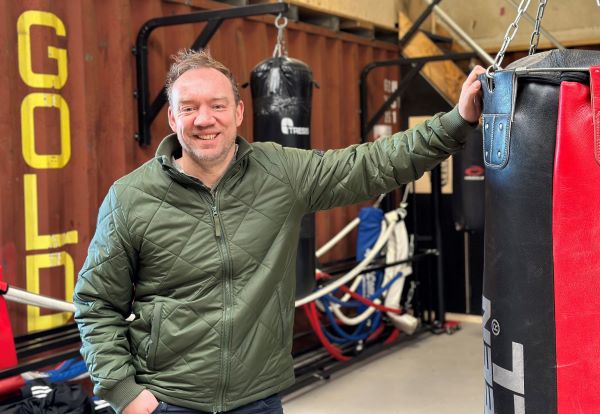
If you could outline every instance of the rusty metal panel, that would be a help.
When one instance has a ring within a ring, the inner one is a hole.
[[[1,0],[0,99],[4,109],[0,112],[1,144],[4,156],[1,164],[0,255],[4,280],[15,286],[46,295],[70,301],[75,277],[85,258],[88,244],[94,232],[97,210],[111,182],[152,157],[161,137],[170,132],[164,107],[152,127],[152,145],[142,148],[134,140],[137,124],[135,59],[132,50],[139,28],[151,18],[229,6],[204,0],[185,1],[137,0],[25,0],[21,1]],[[320,88],[315,89],[312,114],[312,147],[321,149],[338,148],[359,142],[359,103],[358,80],[361,69],[370,61],[396,58],[399,54],[395,46],[292,21],[287,32],[288,54],[311,65]],[[209,44],[213,55],[231,68],[240,83],[248,82],[253,66],[272,55],[276,34],[273,15],[226,21]],[[162,87],[171,55],[181,48],[190,46],[202,28],[202,24],[157,29],[151,36],[149,46],[150,84],[152,100]],[[61,325],[71,318],[70,314],[58,314],[10,303],[9,310],[15,334]],[[321,246],[357,214],[358,206],[317,213],[317,245]],[[369,80],[369,109],[373,111],[384,102],[384,80],[398,80],[397,70],[387,68],[374,71]],[[252,141],[252,109],[249,89],[242,89],[242,97],[246,103],[246,117],[240,133]],[[344,258],[354,254],[354,239],[350,237],[334,249],[325,260]],[[398,127],[397,117],[389,122],[395,131]]]

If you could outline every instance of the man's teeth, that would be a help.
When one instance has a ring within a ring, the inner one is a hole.
[[[197,135],[198,138],[202,140],[214,140],[216,138],[217,134],[212,134],[210,135]]]

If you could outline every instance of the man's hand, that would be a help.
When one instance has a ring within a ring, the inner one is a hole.
[[[122,412],[122,414],[149,414],[153,411],[158,407],[159,403],[155,396],[151,392],[147,390],[143,390],[137,397],[128,404]]]
[[[482,109],[482,101],[481,82],[476,78],[481,74],[485,73],[487,71],[482,67],[477,64],[468,76],[462,87],[458,105],[459,114],[469,123],[476,123],[481,115]]]

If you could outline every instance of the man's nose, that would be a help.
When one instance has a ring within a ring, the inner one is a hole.
[[[197,114],[194,120],[194,125],[202,127],[207,126],[214,124],[215,120],[210,109],[211,108],[202,107],[198,109]]]

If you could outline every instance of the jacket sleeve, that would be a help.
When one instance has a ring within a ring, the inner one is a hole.
[[[145,388],[135,383],[134,377],[135,373],[127,335],[128,323],[125,319],[130,315],[133,292],[133,277],[137,260],[137,254],[131,243],[123,212],[118,203],[116,186],[114,184],[99,209],[96,232],[90,244],[87,258],[79,274],[74,293],[75,319],[79,327],[82,343],[81,352],[85,360],[93,382],[95,394],[110,402],[119,412]]]
[[[415,180],[463,147],[467,135],[473,127],[460,116],[456,107],[448,113],[435,115],[429,120],[411,129],[371,142],[336,150],[330,150],[324,153],[287,148],[283,151],[284,157],[283,163],[298,199],[303,201],[308,212],[356,203],[390,191],[405,183]]]

